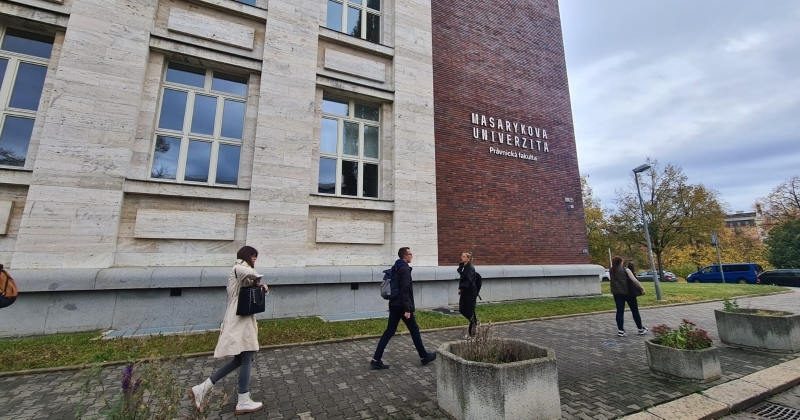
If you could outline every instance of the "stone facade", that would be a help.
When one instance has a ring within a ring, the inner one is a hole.
[[[105,313],[143,296],[177,297],[182,287],[207,297],[219,292],[226,278],[200,280],[200,273],[230,266],[237,249],[246,244],[259,249],[259,270],[304,269],[282,299],[298,312],[275,311],[271,316],[308,315],[357,311],[386,304],[380,300],[337,306],[333,303],[305,305],[334,271],[348,296],[359,282],[373,282],[372,268],[392,264],[399,246],[411,246],[416,267],[435,268],[456,263],[462,246],[473,247],[486,265],[540,264],[510,271],[521,284],[498,283],[497,299],[514,298],[513,287],[533,291],[530,283],[540,276],[545,284],[561,278],[565,293],[594,294],[594,269],[580,252],[586,243],[556,0],[538,1],[524,9],[532,23],[520,36],[536,35],[515,49],[533,49],[524,71],[497,72],[487,94],[469,85],[460,96],[446,92],[456,85],[445,83],[453,70],[441,66],[461,53],[449,27],[475,4],[400,0],[57,0],[11,0],[0,3],[0,64],[7,62],[0,99],[15,101],[16,80],[30,76],[14,69],[32,65],[41,70],[40,88],[23,92],[34,105],[22,110],[4,101],[1,121],[17,118],[32,126],[29,136],[12,133],[10,123],[1,124],[0,149],[11,148],[13,160],[0,156],[0,263],[39,280],[29,284],[19,275],[21,291],[36,294],[37,310],[69,311],[59,328],[33,328],[27,332],[86,329],[65,320],[98,317],[100,324],[122,317]],[[536,163],[485,155],[486,142],[471,139],[470,116],[474,111],[539,125],[549,131],[553,150]],[[466,163],[491,168],[495,176],[476,177],[467,185],[479,194],[480,209],[463,213],[457,204],[463,197],[451,182],[463,178]],[[152,283],[136,281],[143,271],[167,268],[177,281]],[[516,56],[496,53],[512,40],[504,35],[490,37],[493,60],[513,60]],[[428,303],[445,304],[451,300],[442,282]],[[108,271],[121,280],[99,287],[93,279]],[[513,86],[524,86],[527,97],[518,100],[507,96]],[[91,310],[101,294],[119,304]],[[359,11],[357,21],[348,13],[336,16],[336,7]],[[464,236],[459,227],[473,221],[477,230]],[[535,198],[513,198],[533,188]],[[0,336],[11,331],[0,320]],[[360,35],[345,33],[360,24]],[[459,82],[471,84],[478,80],[474,75]],[[576,197],[565,210],[564,197]],[[542,75],[529,78],[532,66]],[[456,274],[430,281],[451,281]],[[489,71],[486,62],[475,72]],[[541,264],[569,264],[560,268]]]

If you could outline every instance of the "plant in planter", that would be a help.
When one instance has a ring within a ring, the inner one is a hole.
[[[717,349],[707,334],[705,330],[698,328],[691,321],[684,319],[678,329],[674,330],[665,324],[658,325],[652,328],[653,338],[645,342],[648,365],[654,373],[666,376],[702,382],[707,382],[715,380],[721,377],[721,369]]]
[[[724,302],[723,311],[715,310],[715,317],[720,340],[724,343],[734,346],[784,353],[794,353],[800,351],[800,314],[795,314],[790,312],[761,309],[740,308],[734,299],[733,303]]]
[[[491,326],[480,326],[471,340],[446,342],[438,349],[437,376],[437,394],[439,406],[456,419],[559,419],[561,415],[556,359],[553,350],[535,345],[522,340],[491,337]]]

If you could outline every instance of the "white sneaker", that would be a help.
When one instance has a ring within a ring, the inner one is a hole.
[[[638,333],[640,335],[644,335],[649,332],[649,329],[646,327],[644,327],[640,329],[639,328]]]
[[[250,392],[242,394],[238,394],[238,402],[234,414],[237,415],[256,412],[263,408],[263,404],[260,402],[256,402],[252,401],[250,396]]]
[[[623,330],[618,330],[618,335],[619,337],[623,337],[627,336],[627,333]]]
[[[199,411],[203,402],[206,397],[210,392],[213,387],[213,384],[208,377],[204,382],[200,384],[187,389],[187,394],[194,404]]]
[[[465,335],[461,338],[464,340],[470,340],[472,337],[468,334]]]

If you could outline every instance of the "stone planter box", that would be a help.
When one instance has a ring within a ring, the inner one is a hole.
[[[668,347],[653,343],[650,339],[645,342],[648,365],[653,373],[670,377],[694,381],[703,383],[712,381],[721,378],[721,370],[717,348],[713,346],[709,348],[700,350],[685,350]]]
[[[780,316],[772,316],[756,315],[757,309],[739,309],[738,312],[730,312],[715,310],[715,315],[718,334],[722,342],[734,346],[784,353],[793,353],[800,352],[800,314],[792,314]],[[783,312],[781,311],[772,311],[762,310],[766,312]]]
[[[534,358],[513,363],[495,364],[468,361],[457,355],[466,343],[458,341],[445,343],[438,349],[437,372],[437,393],[439,406],[456,419],[560,419],[561,413],[556,358],[553,350],[515,339],[494,339],[510,344],[520,346],[533,354]]]

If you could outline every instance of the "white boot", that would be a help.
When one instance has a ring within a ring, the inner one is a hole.
[[[242,394],[238,394],[238,402],[234,414],[237,415],[255,412],[260,410],[263,408],[263,404],[260,402],[256,402],[252,401],[250,396],[250,392]]]
[[[203,402],[206,397],[210,394],[211,390],[214,386],[209,377],[202,383],[198,385],[192,387],[187,390],[187,394],[193,402],[197,409],[200,409]]]

